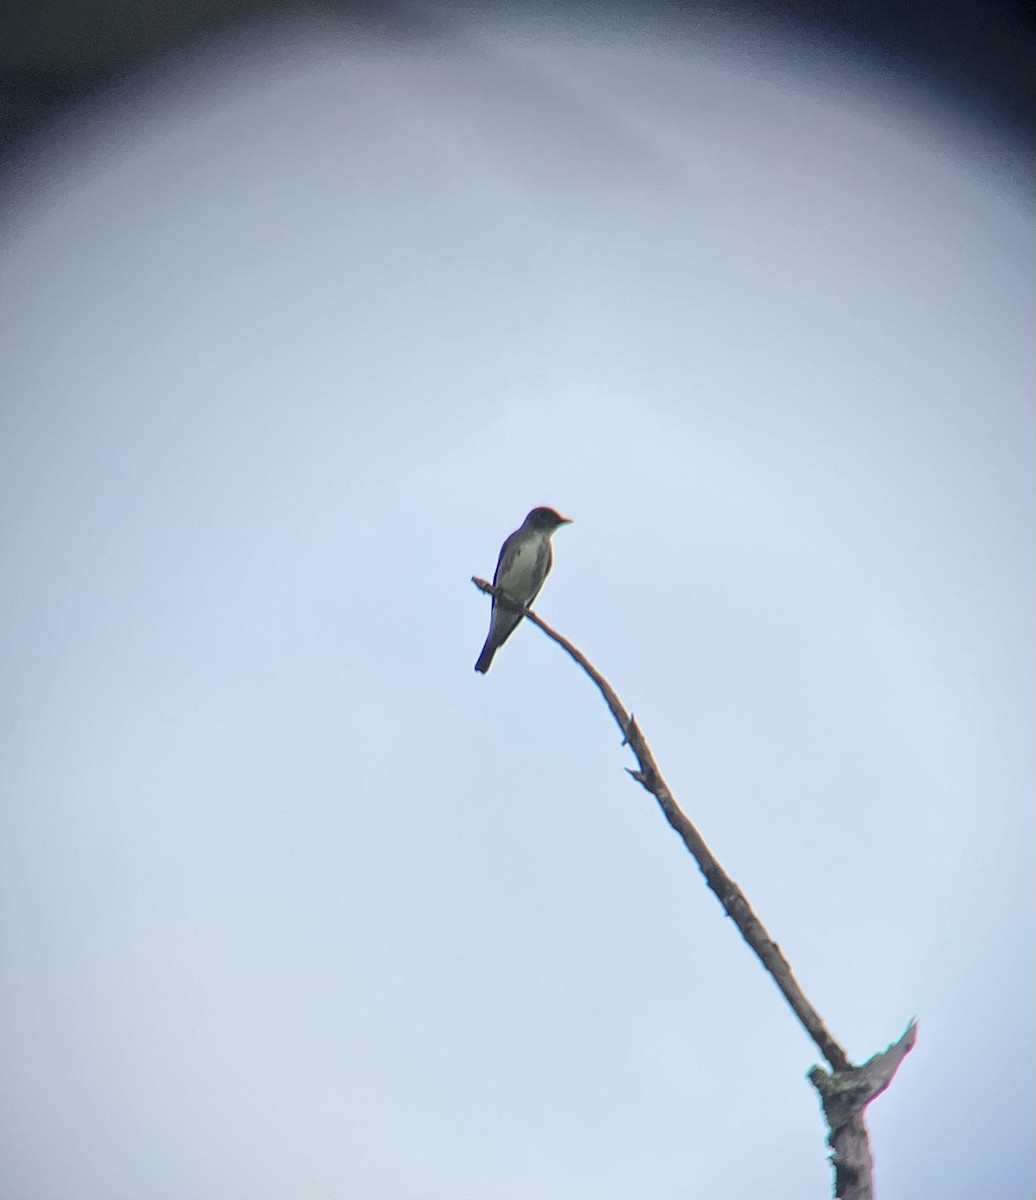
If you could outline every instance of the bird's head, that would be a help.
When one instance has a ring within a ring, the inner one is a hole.
[[[550,534],[565,524],[571,523],[571,519],[563,517],[555,509],[548,507],[537,507],[528,514],[524,524],[528,528]]]

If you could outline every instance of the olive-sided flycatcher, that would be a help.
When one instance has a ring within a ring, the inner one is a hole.
[[[526,608],[531,606],[542,587],[553,563],[551,536],[561,526],[571,522],[549,507],[537,507],[530,512],[521,526],[506,539],[501,550],[493,583]],[[490,631],[475,667],[476,672],[487,673],[495,654],[521,621],[523,616],[493,596]]]

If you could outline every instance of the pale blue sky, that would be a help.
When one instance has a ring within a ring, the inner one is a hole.
[[[0,439],[0,712],[0,1198],[68,1200],[291,1198],[796,1198],[829,1193],[822,1124],[805,1073],[818,1057],[645,794],[621,770],[631,761],[590,684],[537,631],[520,628],[483,680],[472,671],[489,615],[468,576],[492,572],[500,542],[538,502],[571,515],[538,609],[597,661],[638,716],[681,803],[754,904],[837,1037],[862,1060],[921,1019],[919,1046],[871,1113],[880,1193],[889,1200],[1020,1200],[1033,1194],[1033,221],[1014,146],[855,59],[730,31],[469,21],[431,40],[361,38],[312,20],[251,31],[147,72],[56,127],[7,181],[0,251],[0,350],[6,383]]]

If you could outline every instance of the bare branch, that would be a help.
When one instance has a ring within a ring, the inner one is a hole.
[[[579,649],[534,613],[488,582],[472,576],[474,586],[518,610],[572,657],[598,688],[622,734],[622,745],[629,745],[637,761],[637,769],[626,768],[631,776],[654,796],[670,825],[681,837],[725,911],[773,979],[785,999],[830,1066],[831,1072],[815,1066],[807,1076],[819,1092],[828,1126],[835,1176],[835,1195],[841,1200],[870,1200],[873,1193],[873,1163],[863,1114],[867,1105],[888,1086],[900,1064],[916,1041],[917,1024],[912,1021],[899,1041],[856,1068],[804,994],[782,952],[754,912],[738,885],[726,874],[691,821],[678,806],[634,717],[629,713],[610,684]]]
[[[514,605],[531,621],[566,651],[583,669],[601,692],[623,736],[624,743],[629,745],[637,759],[638,770],[627,769],[633,778],[655,797],[666,818],[697,862],[710,888],[775,982],[808,1034],[835,1071],[846,1071],[851,1065],[846,1053],[826,1028],[818,1013],[806,998],[778,946],[771,938],[738,886],[724,871],[695,827],[679,807],[660,771],[644,735],[610,684],[582,652],[529,609]],[[473,576],[472,581],[482,592],[507,595],[484,580]]]

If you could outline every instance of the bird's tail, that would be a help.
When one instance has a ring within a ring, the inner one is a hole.
[[[486,642],[475,665],[475,671],[484,674],[488,671],[496,651],[497,645],[493,644],[493,640],[490,636]]]

